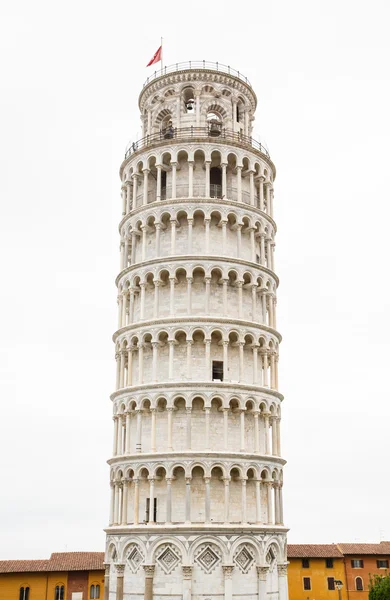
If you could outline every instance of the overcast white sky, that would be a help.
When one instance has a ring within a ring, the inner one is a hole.
[[[110,397],[114,382],[114,348],[110,338],[117,324],[115,276],[119,265],[117,225],[121,216],[119,170],[126,144],[141,131],[136,101],[143,82],[153,69],[144,67],[165,36],[165,63],[206,59],[231,65],[248,76],[259,98],[255,130],[267,144],[278,171],[275,188],[275,212],[278,225],[276,265],[279,276],[278,325],[284,339],[281,350],[280,383],[284,395],[283,452],[288,462],[285,471],[285,518],[292,542],[373,541],[390,538],[389,507],[389,272],[388,268],[390,53],[388,0],[248,0],[244,3],[199,1],[189,2],[70,0],[62,3],[42,0],[2,0],[0,40],[2,63],[0,79],[1,179],[0,445],[1,467],[0,520],[0,558],[40,558],[53,551],[103,550],[109,495],[107,459],[111,451],[112,427]]]

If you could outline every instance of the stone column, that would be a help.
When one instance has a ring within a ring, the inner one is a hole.
[[[188,161],[188,170],[189,168],[188,175],[188,185],[189,183],[188,197],[191,198],[193,197],[193,175],[194,161]]]
[[[264,187],[263,189],[264,182],[264,178],[265,177],[261,176],[259,178],[259,206],[260,210],[264,212]]]
[[[265,266],[266,262],[265,255],[265,235],[264,233],[260,233],[260,262],[262,266]]]
[[[266,350],[261,350],[261,354],[263,363],[263,386],[265,387],[269,387],[268,378],[268,354]]]
[[[226,255],[227,241],[227,221],[225,220],[221,220],[222,232],[222,255],[224,256]]]
[[[131,418],[131,414],[128,410],[126,413],[126,430],[125,449],[125,453],[126,455],[130,454],[130,438]]]
[[[110,495],[110,506],[109,521],[109,525],[112,525],[114,522],[114,516],[115,496],[115,485],[113,481],[110,481],[111,494]]]
[[[146,255],[146,242],[147,226],[141,226],[142,236],[141,255],[141,261],[145,261]]]
[[[175,162],[171,163],[172,171],[171,175],[172,177],[172,199],[176,199],[176,170],[177,164],[178,163]]]
[[[238,166],[236,167],[237,177],[237,200],[238,202],[242,202],[242,166]]]
[[[133,517],[134,525],[138,525],[139,523],[139,482],[138,478],[133,480],[134,484],[134,515]]]
[[[168,436],[168,451],[173,451],[172,435],[173,427],[173,407],[169,407],[165,410],[167,410],[167,416],[168,424],[167,422]]]
[[[144,319],[145,315],[145,289],[146,285],[145,282],[143,282],[139,284],[141,292],[140,293],[140,320]]]
[[[237,226],[237,257],[240,258],[241,258],[241,234],[242,226],[243,225],[239,224]]]
[[[142,425],[142,413],[141,409],[136,409],[137,420],[136,424],[137,428],[136,429],[136,453],[141,453],[141,449],[142,449],[141,445]]]
[[[268,524],[273,524],[274,522],[273,513],[272,498],[272,494],[273,482],[271,481],[266,481],[265,483],[267,491],[267,520]]]
[[[132,231],[131,236],[131,264],[133,265],[136,261],[136,251],[137,235],[135,231]]]
[[[113,418],[114,424],[114,431],[113,450],[113,456],[115,456],[117,455],[118,433],[118,416],[115,415]]]
[[[192,218],[188,218],[187,220],[188,226],[188,254],[191,255],[192,253],[192,238],[193,224],[193,220]]]
[[[187,314],[190,315],[192,314],[192,286],[193,278],[191,277],[187,277]]]
[[[143,366],[144,368],[143,359],[144,344],[140,343],[138,343],[138,349],[139,363],[138,368],[139,372],[138,383],[141,384],[143,383]]]
[[[232,591],[232,580],[234,565],[222,565],[223,570],[224,574],[224,600],[232,600],[233,596]]]
[[[210,252],[210,218],[206,218],[204,219],[205,233],[205,253],[207,256]]]
[[[281,417],[276,417],[276,432],[277,430],[276,438],[277,442],[276,447],[276,452],[277,456],[281,456],[281,445],[280,426]]]
[[[120,376],[120,353],[116,353],[115,355],[116,365],[116,390],[119,390]]]
[[[160,280],[155,280],[154,283],[154,299],[153,314],[153,318],[158,318],[159,314],[159,288],[161,283]]]
[[[246,477],[241,479],[242,487],[242,502],[241,500],[242,506],[242,520],[241,518],[242,523],[247,523],[247,502],[246,485],[247,481]]]
[[[134,174],[132,175],[133,183],[133,208],[134,210],[137,206],[137,194],[138,178],[138,174]]]
[[[175,284],[176,280],[174,276],[173,277],[169,277],[170,285],[170,316],[174,316],[175,312],[175,295],[174,297],[175,291]]]
[[[205,448],[208,452],[210,449],[210,409],[209,407],[205,407]]]
[[[191,588],[192,578],[192,566],[187,565],[183,565],[182,567],[183,579],[183,596],[182,600],[191,600],[192,596]]]
[[[288,563],[277,564],[278,575],[278,579],[279,599],[282,600],[288,600],[288,596],[287,573],[287,569]]]
[[[156,258],[159,258],[160,256],[160,237],[161,227],[161,223],[157,223],[155,224],[156,232]]]
[[[123,269],[127,269],[128,265],[129,245],[129,240],[127,235],[126,234],[124,241],[123,263]]]
[[[223,282],[223,316],[225,316],[226,317],[228,313],[228,300],[227,291],[228,279],[223,279],[222,284]]]
[[[200,125],[200,93],[198,90],[195,95],[195,101],[196,119],[196,127],[199,127]]]
[[[151,408],[151,452],[156,452],[156,415],[157,409],[155,408]]]
[[[157,171],[157,188],[156,199],[157,201],[161,201],[161,183],[162,165],[156,165]]]
[[[166,516],[166,523],[171,523],[172,521],[172,488],[171,483],[172,485],[172,479],[170,478],[166,478],[167,492]]]
[[[118,437],[117,441],[118,441],[117,451],[117,455],[122,455],[123,453],[123,428],[122,415],[118,415]]]
[[[272,444],[272,454],[273,456],[277,456],[277,438],[276,421],[275,417],[271,417],[271,424]]]
[[[135,290],[134,288],[130,288],[130,292],[129,309],[129,324],[133,323],[134,319],[134,314],[135,294]]]
[[[267,594],[267,575],[269,571],[269,567],[267,566],[257,566],[258,582],[258,600],[267,600],[268,595]]]
[[[171,225],[171,255],[175,255],[176,253],[176,227],[177,223],[175,219],[171,219],[170,221]]]
[[[149,477],[149,524],[151,524],[155,523],[154,516],[154,484],[155,480],[153,477]]]
[[[240,414],[240,452],[245,452],[245,409],[241,409]]]
[[[168,377],[171,382],[174,378],[174,352],[175,340],[168,340],[169,350],[169,356],[168,373]]]
[[[242,281],[237,281],[236,285],[238,289],[238,313],[239,319],[243,319],[243,286],[244,282]]]
[[[259,411],[255,411],[253,412],[254,422],[254,451],[257,455],[260,451],[259,436]]]
[[[144,565],[145,577],[145,587],[144,600],[153,600],[153,580],[155,568],[155,565]]]
[[[131,345],[128,349],[127,364],[127,386],[131,386],[132,384],[132,380],[133,360],[133,348]]]
[[[281,481],[280,485],[279,494],[279,499],[280,507],[279,505],[280,515],[280,523],[282,524],[284,523],[283,506],[283,495],[282,491],[283,487],[283,483]]]
[[[229,409],[227,408],[223,408],[223,414],[224,434],[224,450],[227,451],[228,449],[228,415]]]
[[[272,187],[271,186],[269,197],[269,214],[272,219],[273,217],[273,205],[274,191]]]
[[[221,163],[222,173],[222,198],[226,200],[227,192],[227,163]]]
[[[205,277],[205,312],[206,316],[209,315],[210,311],[210,293],[211,277]]]
[[[106,563],[104,563],[105,572],[104,577],[104,600],[109,600],[109,591],[110,571],[110,564]]]
[[[261,495],[260,484],[260,480],[255,480],[255,484],[256,502],[256,523],[259,524],[261,523]]]
[[[270,454],[269,435],[269,423],[270,413],[263,413],[264,421],[264,436],[265,442],[264,446],[265,450],[265,454],[268,455]]]
[[[253,382],[256,386],[258,382],[258,346],[254,345],[252,346],[253,354]]]
[[[192,523],[191,522],[191,477],[186,477],[185,482],[186,480],[186,485],[185,506],[185,520],[186,524]]]
[[[239,349],[239,382],[243,382],[244,380],[244,342],[240,342],[238,343]]]
[[[227,477],[223,479],[224,483],[224,521],[225,523],[229,523],[229,515],[230,493],[230,477]]]
[[[210,477],[205,476],[204,478],[205,484],[205,523],[209,523],[210,521]]]
[[[205,196],[206,198],[210,198],[210,169],[211,161],[205,161]]]
[[[250,185],[250,205],[253,206],[255,205],[254,180],[254,173],[251,169],[251,171],[249,171]]]
[[[115,566],[117,574],[116,596],[116,600],[123,600],[123,589],[124,575],[125,565],[123,564],[116,564]]]
[[[206,339],[204,343],[205,343],[205,380],[210,382],[211,378],[211,362],[210,353],[211,345],[211,341],[210,339]]]
[[[127,525],[127,516],[128,494],[128,490],[129,480],[125,477],[122,481],[123,488],[122,507],[121,521],[121,525]]]
[[[149,169],[143,169],[144,179],[143,198],[143,204],[144,206],[147,205],[148,201],[148,179]]]
[[[191,433],[191,420],[192,408],[187,406],[186,411],[186,451],[190,451],[192,446]]]
[[[153,351],[152,360],[152,380],[153,382],[157,382],[157,370],[158,356],[158,352],[159,342],[152,342],[152,353]]]
[[[274,490],[274,497],[275,517],[275,524],[280,524],[279,496],[279,482],[274,482],[273,488]]]
[[[126,319],[127,301],[127,293],[126,291],[123,295],[122,308],[122,313],[121,326],[124,327],[126,326]]]
[[[123,300],[123,295],[121,294],[117,296],[118,308],[118,329],[121,328],[122,324],[122,318]]]
[[[192,349],[193,341],[191,340],[187,340],[187,379],[190,381],[192,378]]]

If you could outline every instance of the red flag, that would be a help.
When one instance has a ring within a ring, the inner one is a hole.
[[[147,67],[156,63],[160,61],[161,60],[162,50],[162,46],[160,46],[156,52],[153,57],[146,66],[148,66]]]

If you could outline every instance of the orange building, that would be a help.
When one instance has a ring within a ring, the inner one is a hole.
[[[389,571],[390,557],[390,542],[386,541],[378,544],[350,543],[337,544],[344,556],[345,570],[344,589],[346,589],[348,600],[368,600],[368,592],[370,577],[375,574],[382,575]]]
[[[301,544],[297,545],[288,545],[288,578],[289,600],[338,600],[338,593],[335,584],[335,580],[340,580],[344,581],[344,558],[342,553],[336,545],[332,544],[327,545],[323,544]]]
[[[0,600],[88,600],[103,599],[104,591],[104,552],[66,552],[64,553],[53,553],[49,560],[6,560],[0,561]]]

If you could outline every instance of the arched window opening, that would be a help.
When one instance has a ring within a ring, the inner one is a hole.
[[[355,580],[356,591],[363,591],[364,589],[363,585],[363,581],[361,577],[357,577]]]
[[[165,139],[169,139],[173,138],[174,132],[172,121],[170,115],[168,115],[162,120],[161,127],[161,133],[163,134],[164,138]]]
[[[21,587],[20,589],[19,600],[29,600],[29,595],[30,589],[27,585],[27,587]]]
[[[222,196],[222,172],[220,167],[211,167],[210,172],[210,197],[221,198]]]
[[[90,586],[90,600],[100,599],[100,585],[98,584],[95,585],[95,584]]]
[[[183,91],[183,98],[186,112],[192,112],[194,109],[195,103],[194,92],[193,88],[185,88]]]
[[[207,115],[208,133],[210,136],[215,137],[221,135],[222,129],[222,119],[220,115],[216,112],[214,111],[209,111]]]
[[[64,600],[64,585],[57,585],[55,589],[55,593],[54,600]]]
[[[166,199],[166,195],[167,177],[167,172],[164,170],[162,170],[161,175],[161,200],[165,200]]]

